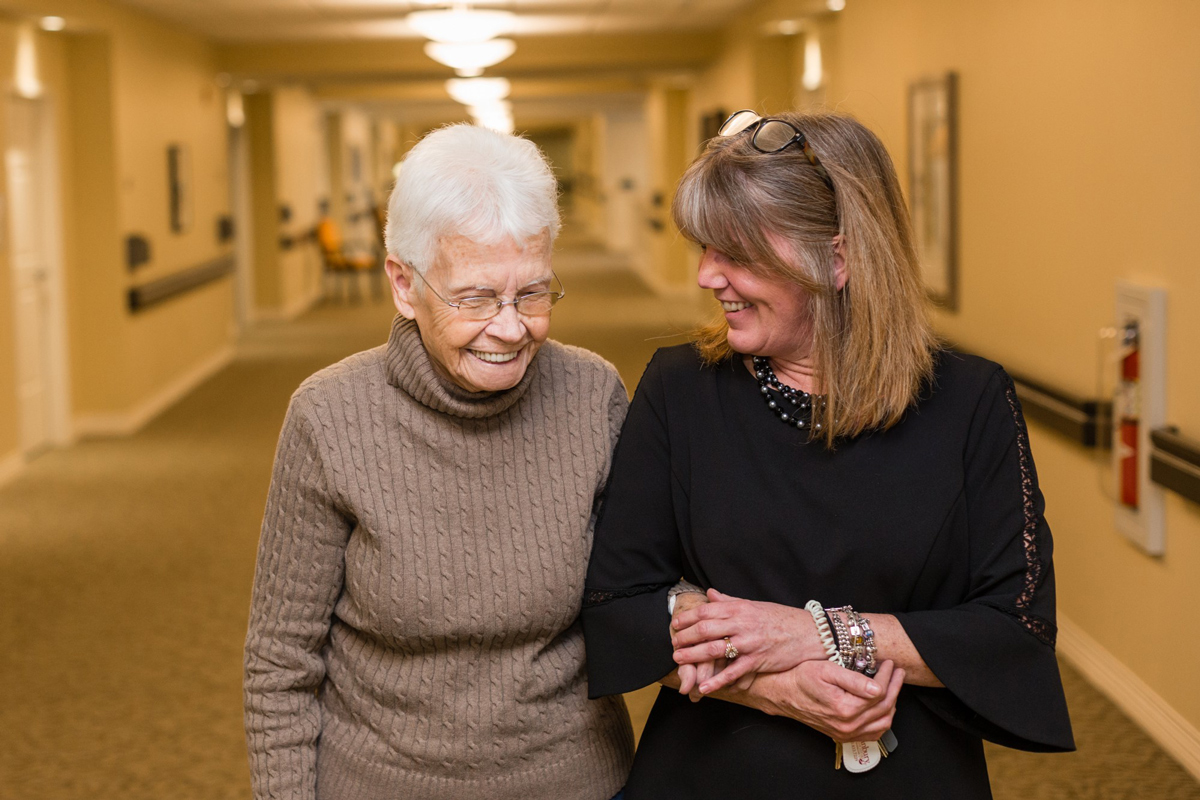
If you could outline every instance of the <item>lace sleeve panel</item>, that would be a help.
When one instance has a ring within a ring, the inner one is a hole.
[[[669,583],[636,586],[613,590],[586,588],[584,596],[584,607],[593,607],[605,604],[612,601],[655,592],[667,586],[675,585]]]
[[[1008,377],[1005,388],[1006,396],[1015,423],[1023,516],[1022,543],[1025,559],[1025,571],[1021,590],[1015,599],[1013,609],[1004,609],[1018,620],[1026,630],[1051,647],[1055,646],[1057,626],[1032,611],[1035,597],[1043,581],[1045,570],[1042,553],[1043,545],[1042,538],[1045,526],[1037,509],[1034,496],[1036,488],[1027,429],[1012,380]]]

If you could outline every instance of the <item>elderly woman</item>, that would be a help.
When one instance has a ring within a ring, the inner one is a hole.
[[[680,690],[659,692],[625,791],[628,800],[665,797],[990,798],[982,739],[1033,751],[1069,750],[1073,743],[1054,652],[1054,588],[1050,539],[1021,411],[1008,375],[995,363],[939,349],[929,327],[910,226],[893,165],[878,138],[846,115],[790,113],[766,120],[747,110],[732,117],[681,180],[673,210],[679,229],[702,248],[698,282],[719,301],[725,317],[693,344],[658,351],[642,378],[622,433],[595,539],[584,612],[591,693],[602,697],[657,681]]]
[[[407,155],[389,203],[387,271],[398,313],[386,345],[347,358],[307,379],[292,397],[279,443],[260,544],[245,657],[246,725],[255,797],[329,800],[413,798],[609,800],[623,785],[634,750],[629,720],[621,699],[587,700],[579,613],[596,501],[607,479],[610,456],[628,401],[614,368],[594,354],[547,340],[552,305],[562,296],[551,268],[551,247],[559,226],[555,178],[535,146],[526,140],[460,124],[432,132]]]

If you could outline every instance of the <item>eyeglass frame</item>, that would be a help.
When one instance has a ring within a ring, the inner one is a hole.
[[[565,295],[565,287],[556,273],[552,269],[552,279],[558,282],[564,290],[558,292],[547,290],[532,292],[516,297],[511,300],[503,300],[499,297],[495,298],[495,313],[483,318],[475,320],[481,322],[492,320],[501,314],[505,306],[512,305],[519,316],[530,318],[549,316],[553,308]],[[544,294],[551,297],[551,307],[546,314],[529,314],[521,312],[518,305],[522,300],[537,294]],[[453,308],[459,313],[466,313],[461,310],[464,303],[469,300],[489,300],[494,299],[481,296],[469,297],[457,302],[448,300],[436,290],[421,271],[412,268],[413,274],[419,276],[429,290],[443,303]],[[479,308],[487,308],[486,305]]]
[[[805,134],[793,124],[783,119],[759,116],[753,109],[741,109],[730,114],[718,129],[718,136],[729,137],[748,131],[752,131],[750,143],[756,151],[766,154],[774,154],[780,152],[795,143],[799,143],[801,149],[806,158],[831,191],[835,190],[831,176],[811,148]],[[775,122],[785,125],[795,133],[787,142],[776,148],[768,150],[759,145],[757,139],[763,125],[768,122]],[[724,133],[725,128],[737,117],[745,113],[753,114],[757,119],[733,133]]]

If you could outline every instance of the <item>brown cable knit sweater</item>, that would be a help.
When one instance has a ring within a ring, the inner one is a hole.
[[[495,394],[469,394],[437,377],[413,323],[397,316],[387,345],[349,357],[305,380],[292,399],[280,438],[261,537],[245,657],[246,726],[255,798],[386,800],[413,798],[607,800],[621,788],[633,758],[629,717],[619,697],[588,702],[579,615],[596,502],[608,475],[610,455],[627,407],[626,393],[613,366],[588,351],[547,341],[516,388]]]

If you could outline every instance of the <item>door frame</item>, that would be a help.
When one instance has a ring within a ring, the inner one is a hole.
[[[30,98],[11,92],[6,95],[4,112],[11,123],[14,103],[29,103],[33,110],[35,133],[32,157],[35,161],[35,174],[41,182],[39,197],[43,226],[41,247],[45,257],[47,276],[46,282],[47,302],[45,368],[47,382],[49,437],[52,446],[67,446],[75,440],[70,397],[69,342],[65,301],[61,171],[59,158],[58,113],[52,98],[45,96]],[[11,217],[5,209],[4,245],[9,259],[10,281],[13,276]],[[5,203],[12,203],[7,180],[3,189]],[[15,292],[11,302],[16,302]]]
[[[227,124],[227,148],[230,213],[234,226],[233,251],[235,259],[234,287],[235,291],[235,321],[241,336],[255,319],[253,239],[253,215],[250,192],[249,144],[244,121],[242,125]]]

